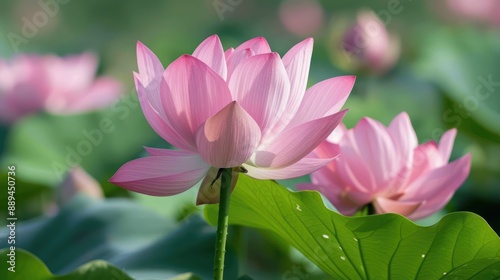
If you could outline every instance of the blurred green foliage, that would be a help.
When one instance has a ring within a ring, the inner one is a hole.
[[[59,280],[70,279],[74,280],[99,279],[133,280],[129,276],[107,262],[99,260],[92,261],[80,267],[73,272],[62,276],[56,276],[52,274],[42,261],[32,254],[27,251],[21,249],[16,252],[17,256],[17,261],[23,263],[22,269],[18,268],[13,273],[9,279],[14,280],[22,280],[26,279],[39,280]],[[10,253],[8,249],[2,249],[0,252],[0,258],[4,264],[9,261],[7,255]]]
[[[173,277],[181,273],[192,272],[206,279],[211,277],[213,260],[213,245],[215,241],[215,228],[211,227],[198,216],[179,224],[171,219],[166,218],[133,202],[121,199],[111,199],[103,201],[97,201],[82,195],[76,197],[53,217],[34,220],[16,226],[16,247],[27,250],[42,260],[52,273],[59,275],[68,273],[93,260],[103,260],[113,264],[135,279],[162,279]],[[229,246],[226,259],[226,273],[231,279],[235,279],[237,274],[237,265],[234,250]],[[10,247],[7,243],[8,230],[1,230],[0,235],[0,248]],[[23,259],[16,259],[18,271],[23,271]],[[5,269],[5,262],[2,262],[1,268]],[[107,279],[89,277],[85,279]],[[108,269],[103,272],[111,273]]]

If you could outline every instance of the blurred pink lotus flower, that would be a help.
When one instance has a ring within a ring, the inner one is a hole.
[[[68,114],[82,112],[100,108],[109,105],[118,98],[121,92],[121,84],[116,80],[106,77],[95,78],[97,67],[97,60],[95,56],[88,53],[67,57],[26,55],[19,55],[10,61],[0,60],[0,122],[11,123],[27,115],[40,111],[46,111],[56,114]]]
[[[325,165],[335,157],[319,158],[308,154],[329,135],[345,115],[346,110],[339,112],[353,87],[355,76],[338,77],[325,80],[313,86],[306,91],[306,87],[314,39],[309,38],[292,47],[283,58],[271,50],[266,40],[260,37],[249,40],[234,49],[230,47],[225,53],[218,37],[214,35],[201,42],[192,55],[182,55],[165,69],[155,55],[139,41],[137,48],[139,73],[134,73],[139,99],[146,118],[154,130],[168,142],[181,150],[146,149],[151,156],[134,160],[123,165],[109,181],[129,190],[155,196],[166,196],[178,194],[192,187],[208,174],[213,174],[214,169],[223,168],[244,169],[251,176],[258,179],[283,179],[305,175]],[[201,192],[213,180],[202,181]],[[217,197],[208,203],[218,202]]]
[[[366,10],[358,13],[356,22],[353,26],[346,30],[343,36],[342,47],[347,52],[349,63],[354,68],[367,69],[373,72],[378,72],[382,73],[388,70],[396,63],[400,53],[400,44],[398,38],[389,34],[383,22],[379,19],[375,13]]]
[[[391,123],[388,128],[371,118],[364,118],[352,129],[346,130],[345,126],[340,125],[325,142],[318,146],[314,152],[323,157],[340,152],[340,156],[326,166],[311,174],[312,183],[299,184],[297,189],[306,190],[317,190],[324,194],[343,215],[352,215],[363,207],[372,204],[376,213],[396,213],[406,216],[411,219],[419,219],[430,215],[441,209],[450,200],[454,193],[467,177],[470,170],[471,155],[468,154],[455,161],[448,163],[456,134],[456,129],[452,129],[443,134],[439,146],[434,140],[418,146],[417,138],[407,114],[402,112]]]
[[[288,31],[298,36],[310,36],[318,32],[324,26],[324,12],[320,3],[316,0],[287,0],[280,5],[279,15],[282,23]]]
[[[437,1],[432,1],[431,4],[437,14],[438,13],[441,17],[456,21],[467,22],[474,22],[497,26],[500,25],[500,0],[477,0],[473,1],[467,0],[445,0],[441,2]]]
[[[69,170],[64,179],[57,190],[57,200],[60,205],[67,203],[75,196],[79,194],[84,194],[91,198],[100,200],[104,198],[104,195],[100,184],[89,174],[81,167],[75,167]]]
[[[100,200],[104,199],[104,196],[101,185],[89,174],[81,167],[77,166],[69,170],[62,181],[56,189],[55,198],[55,202],[51,202],[48,206],[45,212],[49,215],[52,216],[56,215],[63,206],[68,203],[77,196],[83,195],[96,200]]]

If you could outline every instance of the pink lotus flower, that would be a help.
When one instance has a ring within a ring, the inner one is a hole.
[[[407,113],[400,113],[391,123],[388,128],[376,121],[369,118],[363,118],[352,130],[347,130],[341,124],[328,139],[319,146],[315,151],[319,156],[326,156],[340,152],[340,156],[323,168],[311,174],[312,183],[299,184],[297,187],[302,190],[317,190],[324,194],[343,215],[352,215],[361,208],[372,203],[376,213],[386,213],[391,212],[404,215],[411,219],[419,219],[432,214],[440,209],[449,201],[456,190],[468,176],[470,168],[471,155],[467,154],[458,160],[448,163],[456,134],[456,129],[452,129],[443,134],[439,145],[433,141],[419,145]]]
[[[215,35],[208,38],[199,45],[192,55],[184,55],[173,62],[165,69],[155,55],[139,41],[137,48],[139,73],[134,73],[136,86],[143,111],[148,122],[159,135],[180,150],[169,150],[146,148],[151,156],[134,160],[123,165],[109,181],[132,191],[158,196],[166,196],[178,194],[192,187],[213,169],[242,167],[247,170],[249,175],[258,179],[281,179],[301,176],[310,173],[331,161],[333,157],[323,158],[314,157],[308,154],[329,135],[341,120],[346,111],[337,112],[343,105],[353,86],[355,78],[351,76],[332,78],[321,82],[306,90],[306,86],[313,44],[313,39],[307,39],[294,46],[283,58],[271,50],[265,39],[261,37],[248,40],[235,49],[231,48],[224,52],[219,38]],[[205,179],[201,186],[202,191],[212,180]]]
[[[121,85],[116,80],[105,77],[95,78],[97,67],[97,60],[95,56],[85,53],[85,54],[63,58],[52,56],[20,55],[9,61],[0,60],[0,122],[7,123],[12,123],[20,118],[38,111],[46,111],[57,114],[63,114],[78,113],[103,107],[111,104],[119,95],[121,91]]]

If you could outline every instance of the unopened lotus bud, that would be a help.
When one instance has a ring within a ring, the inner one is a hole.
[[[341,45],[341,49],[348,68],[362,70],[368,70],[372,72],[383,73],[392,67],[396,62],[400,53],[400,47],[399,40],[395,37],[389,34],[383,22],[371,11],[363,11],[358,14],[357,19],[355,24],[347,29],[343,35]]]
[[[100,184],[92,177],[80,167],[77,167],[70,170],[61,184],[58,191],[57,199],[59,204],[63,204],[69,201],[73,197],[78,194],[84,194],[95,199],[102,199],[104,196]]]

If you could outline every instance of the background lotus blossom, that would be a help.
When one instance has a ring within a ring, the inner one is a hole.
[[[78,166],[71,169],[67,173],[60,184],[55,194],[56,198],[55,201],[46,212],[50,215],[54,215],[58,213],[60,209],[73,200],[77,196],[85,196],[97,200],[104,200],[104,194],[101,185],[89,174],[82,168]]]
[[[288,0],[281,3],[279,11],[279,15],[281,22],[287,31],[298,36],[310,36],[319,32],[319,31],[324,25],[325,20],[324,11],[320,3],[316,0]]]
[[[202,42],[191,55],[183,55],[164,69],[157,57],[140,42],[137,46],[139,73],[134,74],[137,89],[142,108],[147,120],[155,131],[168,142],[181,150],[147,149],[151,156],[134,160],[123,165],[109,181],[132,191],[159,196],[174,195],[190,188],[203,178],[211,168],[229,168],[243,166],[251,177],[261,179],[281,179],[301,176],[309,173],[328,163],[335,156],[319,157],[309,155],[312,150],[326,138],[342,119],[346,111],[338,112],[346,100],[353,86],[355,78],[351,76],[331,78],[318,83],[306,91],[306,87],[313,45],[313,39],[306,39],[290,49],[283,58],[271,50],[266,40],[260,37],[249,40],[234,49],[223,50],[220,40],[215,34]],[[207,187],[212,180],[205,180],[202,189]]]
[[[390,69],[396,63],[400,53],[400,43],[397,37],[389,33],[384,24],[377,16],[374,12],[367,10],[363,10],[358,13],[355,24],[348,28],[345,32],[342,39],[342,46],[344,50],[349,55],[348,62],[351,68],[366,69],[373,72],[382,73]]]
[[[95,78],[98,63],[95,56],[88,53],[66,57],[27,55],[19,55],[8,61],[0,59],[0,122],[11,123],[24,116],[39,111],[46,111],[57,114],[67,114],[88,111],[110,105],[121,94],[121,84],[114,79],[106,77]]]
[[[459,0],[446,0],[444,1],[436,1],[430,2],[434,11],[443,18],[457,22],[474,23],[480,23],[494,27],[500,25],[500,0],[479,0],[475,1]]]
[[[79,194],[84,194],[95,199],[103,199],[104,195],[101,187],[99,183],[89,174],[81,167],[75,167],[68,171],[65,177],[61,183],[59,190],[58,188],[57,199],[59,204],[63,205],[71,200],[72,197]]]
[[[392,212],[407,216],[411,219],[419,219],[432,214],[439,210],[449,201],[456,190],[468,176],[470,168],[471,155],[468,154],[448,164],[456,134],[456,129],[450,130],[443,134],[439,144],[433,141],[418,146],[417,138],[407,113],[400,113],[387,128],[375,120],[365,117],[352,129],[348,130],[342,125],[324,142],[315,151],[318,155],[326,156],[340,152],[340,156],[329,164],[311,175],[312,183],[299,184],[297,187],[302,190],[318,190],[324,194],[342,214],[352,215],[361,208],[372,203],[376,213],[383,213]]]

